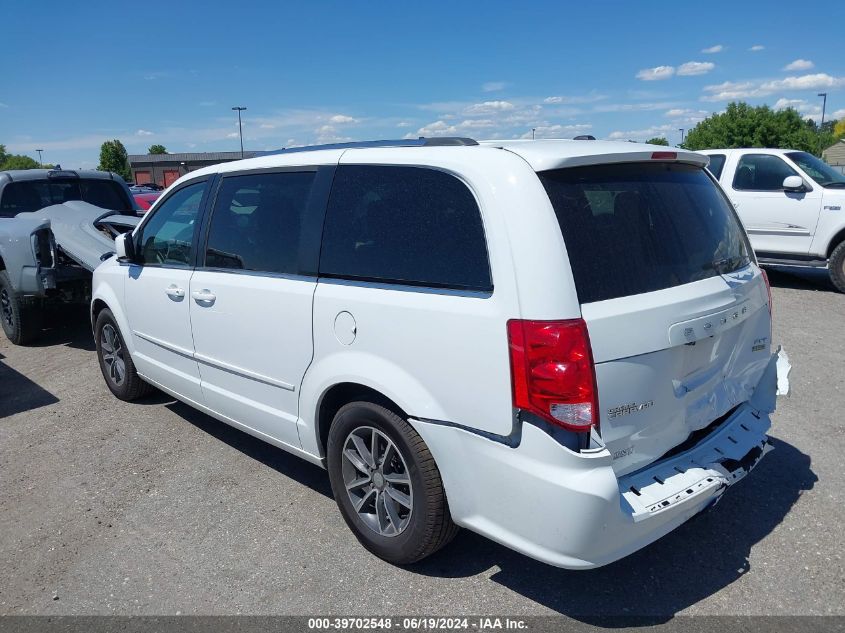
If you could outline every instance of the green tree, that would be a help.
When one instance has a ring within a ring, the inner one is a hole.
[[[833,135],[835,139],[840,139],[845,138],[845,118],[842,118],[835,123],[833,130]]]
[[[148,149],[148,154],[166,154],[168,153],[165,146],[161,144],[152,144]]]
[[[0,145],[0,167],[5,162],[8,156],[5,145],[1,144]]]
[[[131,172],[126,149],[120,140],[115,139],[110,141],[105,141],[101,146],[98,170],[115,172],[128,182],[131,178]]]
[[[669,146],[668,140],[664,137],[655,137],[644,141],[648,144],[656,145]]]
[[[0,171],[24,169],[35,169],[39,168],[39,162],[28,156],[22,155],[15,155],[5,154],[5,159],[0,166]]]
[[[765,105],[754,107],[742,102],[729,103],[724,113],[715,114],[700,122],[687,134],[683,147],[693,150],[721,148],[753,147],[786,148],[801,150],[820,155],[821,139],[816,123],[803,119],[797,111],[791,108],[776,111]]]

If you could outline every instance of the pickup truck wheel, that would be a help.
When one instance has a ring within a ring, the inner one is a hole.
[[[7,272],[4,270],[0,272],[0,319],[4,333],[13,344],[24,345],[33,341],[40,335],[42,328],[43,313],[40,309],[40,305],[25,305],[22,300],[15,292],[12,286]]]
[[[99,314],[95,324],[95,340],[98,358],[102,374],[108,387],[117,398],[126,401],[131,401],[139,398],[151,392],[153,387],[142,380],[138,374],[113,315],[109,309],[103,309]]]
[[[829,274],[833,284],[839,292],[845,293],[845,241],[843,241],[832,252],[828,262],[829,268]]]
[[[336,415],[329,431],[327,454],[329,475],[334,495],[344,520],[364,547],[386,561],[399,565],[414,563],[434,553],[448,543],[458,531],[451,518],[439,471],[430,452],[422,439],[406,421],[385,407],[368,402],[353,402],[342,407]]]

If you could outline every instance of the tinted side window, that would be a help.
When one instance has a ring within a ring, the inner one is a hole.
[[[783,191],[783,181],[787,176],[799,175],[780,158],[773,155],[749,154],[741,157],[734,177],[733,188],[737,190],[764,191]]]
[[[191,267],[194,244],[194,233],[200,205],[206,184],[202,182],[187,186],[175,192],[160,204],[154,214],[142,227],[138,243],[141,263],[180,267]]]
[[[483,290],[492,289],[487,250],[480,211],[474,197],[467,187],[454,176],[428,168],[396,166],[340,166],[335,176],[325,222],[320,263],[320,275],[428,286]]]
[[[205,255],[205,267],[233,269],[281,273],[296,273],[299,253],[300,229],[316,172],[284,172],[278,173],[254,174],[224,178],[218,192],[211,220]]]
[[[37,211],[45,207],[66,202],[81,200],[106,209],[118,211],[132,211],[132,204],[122,187],[114,181],[95,179],[52,179],[14,182],[7,184],[3,192],[3,198],[0,204],[0,217],[11,217],[19,213]]]
[[[717,180],[720,179],[726,160],[726,156],[719,154],[709,154],[710,161],[708,166],[708,170],[715,176]]]

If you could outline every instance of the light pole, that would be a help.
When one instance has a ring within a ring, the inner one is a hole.
[[[681,134],[681,145],[683,145],[685,136],[684,138],[685,129],[683,128],[679,128],[679,130]]]
[[[37,149],[35,151],[38,153],[39,157],[39,164],[42,169],[43,167],[42,155],[43,149]]]
[[[244,155],[242,129],[241,112],[247,110],[247,107],[236,106],[231,109],[238,112],[239,132],[241,153],[241,157],[243,160]]]
[[[535,140],[535,134],[536,128],[532,128],[532,140]]]
[[[817,96],[823,97],[823,106],[822,110],[821,123],[819,127],[819,146],[820,144],[819,153],[820,157],[824,150],[822,146],[823,142],[823,130],[825,114],[827,93],[818,93]]]

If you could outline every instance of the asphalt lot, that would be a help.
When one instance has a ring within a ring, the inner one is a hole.
[[[560,614],[587,621],[598,615],[751,614],[845,614],[845,568],[841,535],[845,523],[843,411],[845,407],[845,295],[835,293],[819,274],[801,277],[772,271],[776,341],[784,343],[793,363],[791,398],[780,401],[772,432],[776,447],[749,477],[730,491],[714,511],[697,518],[646,549],[611,566],[583,573],[549,568],[466,531],[438,555],[409,569],[396,568],[376,559],[359,546],[336,510],[325,472],[159,394],[132,406],[114,399],[101,380],[84,312],[50,331],[39,347],[16,348],[0,337],[0,614],[356,614],[361,615]]]

